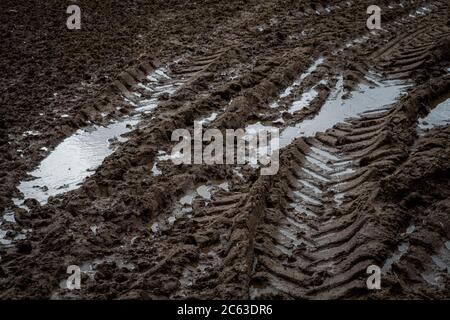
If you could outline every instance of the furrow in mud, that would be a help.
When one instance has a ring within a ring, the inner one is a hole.
[[[122,101],[97,122],[105,127],[137,120],[104,144],[109,148],[90,171],[68,187],[55,184],[33,188],[36,183],[18,174],[10,183],[22,181],[34,192],[24,192],[26,207],[12,205],[21,192],[9,193],[8,206],[0,225],[0,297],[67,298],[173,299],[194,298],[250,299],[423,298],[448,298],[449,228],[448,222],[449,130],[441,104],[450,92],[448,3],[444,1],[418,1],[384,5],[383,30],[368,32],[365,24],[368,1],[331,1],[324,5],[312,1],[248,3],[211,29],[207,40],[194,36],[173,41],[177,55],[161,47],[161,63],[156,58],[129,66],[110,82],[111,95]],[[276,175],[262,176],[257,165],[175,165],[171,160],[171,133],[176,129],[194,130],[194,121],[200,121],[205,129],[280,129],[280,168]],[[66,277],[66,265],[82,265],[82,289],[71,293],[61,283]],[[382,290],[368,291],[366,268],[374,264],[382,269]],[[30,172],[41,154],[21,169]],[[37,139],[32,127],[23,139]],[[45,156],[58,151],[57,143]],[[41,204],[36,192],[46,195]],[[34,278],[34,287],[25,287]]]

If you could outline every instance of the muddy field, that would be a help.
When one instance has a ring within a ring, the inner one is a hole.
[[[1,0],[0,7],[2,42],[0,65],[2,71],[0,129],[0,299],[449,299],[450,295],[450,6],[449,0],[421,1],[313,1],[299,0],[233,1],[137,0],[23,1]],[[176,129],[194,130],[194,121],[201,121],[205,129],[270,128],[280,131],[279,171],[273,175],[261,175],[261,167],[249,165],[176,165],[171,160],[172,132]],[[81,9],[81,30],[66,29],[67,5],[76,3]],[[367,7],[375,4],[382,9],[381,31],[366,28]],[[70,264],[81,267],[81,290],[70,290],[65,286]],[[368,290],[366,268],[375,265],[381,269],[381,290]]]

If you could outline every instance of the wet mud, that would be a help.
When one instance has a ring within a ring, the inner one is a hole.
[[[0,52],[3,71],[0,125],[0,298],[7,299],[356,299],[449,299],[450,275],[450,100],[450,7],[447,1],[383,1],[383,30],[370,31],[366,27],[368,1],[149,1],[120,1],[78,1],[84,13],[81,32],[66,30],[63,5],[54,1],[24,5],[2,0],[2,26],[7,49]],[[276,175],[260,176],[261,167],[248,165],[176,165],[171,161],[172,131],[179,128],[194,131],[194,121],[201,121],[204,129],[276,128],[280,130],[280,168]],[[69,290],[64,286],[69,265],[81,266],[81,290]],[[381,268],[381,290],[369,290],[366,284],[370,264]],[[46,12],[44,23],[30,12]]]

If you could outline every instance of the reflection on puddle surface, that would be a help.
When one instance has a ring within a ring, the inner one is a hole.
[[[95,276],[97,272],[98,266],[105,263],[110,264],[114,264],[119,269],[125,269],[129,271],[132,271],[136,269],[135,265],[131,263],[127,263],[120,259],[113,256],[106,256],[108,257],[98,258],[92,261],[83,263],[80,267],[80,271],[82,275],[86,275],[91,281],[95,281]],[[67,279],[64,279],[59,282],[58,289],[51,295],[51,300],[68,299],[68,298],[75,299],[79,298],[77,294],[77,290],[73,291],[67,288]]]
[[[382,274],[385,274],[390,270],[393,263],[396,262],[400,261],[401,257],[408,251],[409,247],[409,243],[407,242],[402,242],[398,247],[397,252],[387,259],[386,260],[381,270]]]
[[[261,124],[261,122],[257,122],[246,126],[245,131],[244,138],[246,142],[245,150],[247,159],[250,166],[258,169],[259,165],[258,158],[260,161],[263,157],[271,155],[274,151],[279,149],[278,142],[279,144],[279,139],[277,137],[278,128]],[[258,144],[255,142],[258,141]],[[277,134],[276,136],[273,134]]]
[[[6,211],[3,217],[3,220],[6,222],[16,223],[15,216],[13,211]],[[0,224],[1,226],[1,221]]]
[[[161,150],[158,151],[158,156],[155,158],[153,167],[152,168],[152,175],[155,176],[159,176],[163,173],[162,172],[158,167],[158,163],[162,161],[164,161],[173,160],[178,158],[182,158],[183,156],[184,155],[179,152],[175,152],[174,154],[168,155],[165,151]]]
[[[16,222],[14,212],[10,211],[6,211],[3,216],[0,220],[0,245],[5,247],[9,247],[13,246],[15,241],[27,239],[27,233],[31,232],[31,229],[21,229],[20,231],[12,230],[16,228],[11,228]],[[0,259],[1,261],[1,256]]]
[[[421,273],[422,278],[429,284],[441,288],[445,287],[444,277],[450,275],[450,241],[446,241],[436,254],[431,256],[431,263],[427,266],[425,271]]]
[[[294,101],[288,111],[291,115],[298,111],[306,107],[317,97],[319,93],[316,89],[318,85],[316,85],[308,91],[302,94],[301,98],[298,100]],[[327,83],[323,80],[319,82],[319,84],[323,84]]]
[[[93,174],[95,169],[102,163],[104,159],[114,151],[110,146],[110,140],[130,131],[138,122],[137,118],[115,123],[106,127],[96,126],[93,127],[94,131],[79,130],[73,135],[66,139],[46,158],[41,163],[38,168],[29,174],[38,178],[30,181],[22,181],[17,188],[24,194],[25,198],[33,198],[37,200],[42,204],[45,204],[49,196],[54,196],[60,193],[76,189],[83,180]]]
[[[28,174],[36,179],[28,181],[22,181],[17,188],[24,194],[24,199],[33,198],[37,200],[42,204],[46,203],[49,197],[64,193],[78,188],[87,177],[91,176],[107,156],[111,155],[114,151],[110,142],[123,142],[127,140],[122,135],[131,131],[137,126],[141,119],[140,115],[151,111],[158,106],[158,99],[154,97],[147,100],[142,100],[137,104],[126,98],[132,106],[137,106],[134,110],[137,114],[132,117],[126,118],[105,127],[96,125],[80,130],[60,143],[40,164],[38,168]],[[141,84],[144,89],[155,92],[155,96],[163,94],[173,94],[182,83],[179,81],[167,82],[170,77],[166,75],[165,69],[160,68],[147,77],[152,82],[163,82],[158,85],[151,84],[152,88]],[[16,205],[26,208],[19,199],[13,199]],[[154,173],[160,173],[155,166]]]
[[[351,41],[346,43],[345,46],[347,48],[353,47],[356,44],[362,44],[366,42],[371,38],[365,34],[364,36],[357,38]]]
[[[450,275],[450,241],[446,241],[435,254],[431,255],[429,264],[425,266],[425,270],[420,274],[425,281],[429,284],[436,287],[443,288],[445,287],[445,277]],[[403,241],[398,247],[395,253],[394,253],[388,258],[386,260],[382,268],[382,274],[385,274],[390,271],[393,264],[397,262],[408,252],[410,245],[409,241]],[[416,229],[415,225],[411,224],[406,230],[406,234],[412,234]]]
[[[216,119],[218,114],[217,112],[213,112],[212,114],[206,117],[200,119],[199,122],[200,123],[203,125],[209,124],[210,123]]]
[[[380,109],[384,106],[394,103],[404,90],[409,86],[392,81],[381,82],[379,86],[373,87],[363,84],[359,86],[359,90],[352,92],[352,96],[348,99],[343,99],[344,94],[343,85],[343,79],[341,75],[338,79],[336,87],[317,115],[314,118],[305,120],[297,124],[293,127],[288,127],[281,132],[280,141],[280,148],[287,146],[294,140],[299,137],[310,137],[319,132],[324,132],[338,123],[343,122],[349,118],[356,117],[362,113],[371,110]]]
[[[414,13],[409,14],[409,17],[414,18],[418,17],[419,16],[424,16],[431,12],[432,10],[431,6],[427,5],[419,7]]]
[[[306,72],[302,74],[289,86],[279,95],[279,99],[282,99],[287,97],[291,95],[295,88],[300,86],[307,76],[311,75],[323,62],[325,60],[322,58],[318,58],[306,71]],[[272,108],[277,108],[279,105],[277,101],[275,101],[270,104],[271,109]]]
[[[6,239],[6,238],[8,231],[6,230],[0,229],[0,244],[4,245],[5,246],[9,246],[12,242],[12,240],[8,239]]]
[[[400,260],[404,254],[406,254],[409,249],[410,245],[408,241],[404,241],[398,246],[397,251],[388,258],[386,260],[381,270],[382,274],[386,274],[389,270],[390,272],[393,263],[400,261]],[[416,228],[414,224],[410,224],[406,230],[406,234],[412,234],[415,230]]]
[[[229,191],[229,186],[228,182],[214,183],[209,183],[205,185],[201,185],[194,190],[189,190],[186,194],[182,196],[176,204],[174,209],[170,215],[167,218],[163,217],[156,222],[152,224],[151,229],[153,233],[156,233],[163,228],[166,228],[174,224],[176,220],[184,216],[190,217],[193,210],[193,204],[195,199],[200,198],[204,202],[204,206],[208,206],[211,199],[212,195],[221,190]]]
[[[431,129],[438,126],[445,126],[450,124],[450,98],[439,104],[432,110],[430,112],[426,117],[419,119],[418,128],[424,130]]]
[[[356,91],[352,91],[352,95],[349,99],[344,99],[343,77],[339,76],[335,89],[331,92],[328,98],[318,113],[311,119],[307,119],[292,126],[285,127],[280,134],[279,141],[271,141],[271,146],[272,150],[284,148],[300,137],[311,137],[320,132],[324,132],[339,123],[345,122],[347,119],[390,109],[386,106],[393,104],[405,91],[409,85],[395,81],[377,81],[377,86],[372,86],[361,84]],[[292,113],[308,105],[315,96],[315,94],[307,92],[299,101],[295,101],[289,112]],[[264,125],[259,122],[247,126],[245,130],[258,132],[264,130],[266,131],[277,130],[276,126]],[[310,91],[315,91],[313,87]],[[275,122],[280,123],[279,119]]]

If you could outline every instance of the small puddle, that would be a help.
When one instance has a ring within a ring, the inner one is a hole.
[[[306,107],[317,97],[319,93],[316,89],[319,84],[326,84],[326,82],[322,80],[316,85],[306,92],[302,94],[301,98],[298,100],[294,101],[288,111],[291,115],[298,111]]]
[[[119,139],[121,135],[130,131],[138,123],[138,119],[131,119],[115,123],[106,127],[94,126],[84,130],[80,129],[73,135],[67,138],[54,149],[41,163],[38,168],[30,173],[30,175],[38,178],[28,181],[22,181],[17,188],[24,194],[25,199],[29,198],[33,198],[37,200],[42,204],[46,203],[49,197],[78,188],[84,179],[92,175],[105,158],[115,151],[110,145],[110,139]]]
[[[158,167],[158,163],[162,161],[164,161],[173,160],[178,158],[182,158],[183,156],[182,154],[178,152],[172,155],[168,155],[165,151],[161,150],[158,151],[158,156],[155,158],[153,167],[152,168],[152,175],[155,176],[159,176],[163,173]]]
[[[12,211],[6,211],[3,217],[3,220],[6,222],[16,223],[15,216],[14,212]],[[1,226],[1,221],[0,224]]]
[[[0,220],[0,245],[6,247],[10,247],[14,246],[15,241],[23,240],[27,238],[27,233],[31,232],[31,229],[21,229],[19,232],[16,228],[12,228],[16,223],[14,212],[10,211],[6,211],[3,216]],[[1,261],[1,256],[0,259]]]
[[[306,71],[306,72],[301,74],[296,80],[281,93],[278,100],[283,99],[291,95],[295,88],[299,87],[306,78],[307,77],[313,73],[324,61],[325,60],[321,57],[316,60],[313,63]],[[270,104],[271,109],[272,108],[276,108],[279,106],[278,101],[275,101]]]
[[[410,244],[408,241],[404,241],[398,246],[397,250],[391,257],[387,258],[381,270],[382,274],[386,274],[387,272],[391,270],[392,264],[399,261],[402,257],[409,249]],[[413,233],[414,232],[416,228],[414,224],[410,224],[406,230],[406,234],[408,235]]]
[[[441,103],[439,103],[436,107],[432,109],[426,117],[419,119],[418,124],[418,130],[428,130],[440,126],[446,126],[450,124],[450,98],[448,98]]]
[[[112,256],[106,256],[108,257],[98,258],[92,261],[83,263],[80,267],[81,274],[86,275],[90,280],[95,281],[95,277],[98,268],[100,264],[107,263],[114,263],[118,269],[125,269],[130,272],[136,269],[135,265],[131,263],[127,263],[120,259]],[[62,279],[59,283],[57,291],[53,292],[50,300],[60,300],[62,299],[67,300],[68,298],[75,299],[79,298],[77,294],[67,288],[67,279]]]
[[[408,17],[415,18],[418,16],[424,16],[431,12],[432,10],[432,9],[430,5],[426,5],[418,8],[414,13],[408,15],[410,16]]]
[[[166,93],[172,95],[183,82],[175,81],[168,83],[170,77],[166,75],[164,68],[159,68],[146,78],[155,84],[150,87],[141,84],[145,89],[156,93],[152,99],[142,100],[137,104],[125,99],[135,106],[135,115],[122,119],[107,126],[101,126],[95,125],[79,130],[59,144],[40,164],[38,168],[28,174],[35,179],[21,182],[18,187],[25,199],[34,198],[42,204],[46,204],[49,197],[57,195],[79,188],[87,177],[91,176],[104,160],[117,149],[111,143],[118,142],[124,142],[128,139],[121,136],[134,130],[141,120],[141,114],[150,112],[158,106],[158,99],[154,97]],[[16,205],[23,207],[24,200],[13,199]],[[160,174],[155,167],[153,173]],[[34,134],[32,131],[26,134]]]
[[[245,140],[249,142],[248,147],[246,144],[246,151],[248,148],[248,163],[251,167],[255,168],[259,167],[258,158],[271,155],[273,151],[279,149],[278,145],[279,140],[275,138],[267,138],[267,144],[262,144],[260,140],[257,145],[257,147],[255,143],[262,132],[266,132],[266,134],[273,132],[277,132],[278,128],[261,124],[261,121],[253,124],[247,125],[245,128]]]
[[[387,259],[386,260],[381,270],[382,274],[386,274],[391,268],[393,263],[396,262],[400,261],[401,257],[408,251],[409,247],[409,243],[407,242],[402,242],[398,247],[397,252]]]
[[[194,202],[197,198],[201,198],[205,206],[209,206],[208,205],[213,195],[220,190],[229,191],[229,186],[228,182],[213,182],[207,184],[198,186],[195,190],[190,190],[183,195],[175,205],[175,208],[169,216],[162,217],[152,224],[151,229],[154,234],[158,233],[161,229],[168,228],[176,222],[176,220],[186,216],[190,218],[193,211],[193,206]]]
[[[284,129],[280,136],[280,148],[284,147],[288,145],[297,138],[302,137],[310,137],[319,132],[323,132],[337,124],[343,122],[348,119],[356,117],[367,111],[378,109],[395,102],[408,85],[394,81],[389,81],[379,82],[380,86],[370,86],[363,84],[359,85],[358,91],[353,91],[351,97],[347,99],[343,99],[344,94],[343,85],[343,79],[340,75],[336,87],[319,112],[314,118],[305,120],[297,124],[293,127],[288,127]]]
[[[217,112],[214,112],[208,116],[205,117],[200,119],[198,122],[202,124],[202,126],[206,125],[212,122],[217,118],[218,114]]]
[[[441,288],[445,287],[444,277],[450,275],[450,241],[446,241],[436,254],[431,256],[431,263],[427,266],[425,271],[421,273],[422,278],[429,284]]]
[[[339,47],[333,51],[332,50],[332,55],[334,56],[338,54],[343,52],[345,50],[353,47],[356,45],[360,44],[364,44],[370,40],[372,36],[376,37],[380,35],[377,31],[378,30],[373,30],[364,35],[350,40],[346,42],[343,46]]]
[[[21,135],[25,137],[28,136],[36,136],[40,135],[40,133],[36,131],[26,131]]]
[[[9,230],[6,230],[0,229],[0,244],[4,246],[10,246],[12,244],[12,240],[6,238],[8,231]]]

